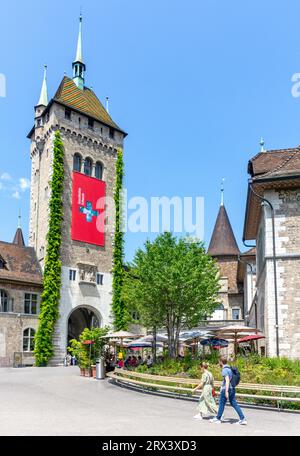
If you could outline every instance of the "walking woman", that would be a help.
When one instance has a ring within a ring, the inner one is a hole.
[[[214,379],[212,373],[208,369],[208,363],[202,362],[201,366],[202,374],[201,383],[192,391],[195,392],[199,389],[202,389],[202,393],[200,397],[198,407],[199,413],[193,417],[199,420],[203,419],[203,415],[212,414],[216,414],[218,408],[214,399],[213,395],[214,383]]]

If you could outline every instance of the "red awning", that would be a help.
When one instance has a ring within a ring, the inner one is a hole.
[[[254,340],[258,340],[266,337],[262,335],[249,335],[247,336],[246,336],[238,340],[238,343],[246,342]]]

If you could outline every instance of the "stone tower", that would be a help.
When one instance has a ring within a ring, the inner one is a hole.
[[[208,253],[216,259],[220,270],[220,282],[221,288],[219,294],[220,305],[219,309],[215,312],[214,319],[223,320],[241,320],[244,318],[243,313],[243,284],[239,283],[238,274],[239,259],[240,253],[232,228],[222,197],[222,201],[217,218],[210,243]]]
[[[60,316],[54,337],[55,353],[52,364],[62,364],[68,342],[72,338],[77,337],[85,327],[110,324],[111,319],[113,239],[114,228],[102,234],[97,232],[98,218],[104,214],[91,202],[99,190],[102,198],[113,199],[114,194],[116,157],[118,148],[123,147],[123,142],[126,135],[111,118],[93,91],[85,86],[85,65],[82,54],[82,18],[80,17],[79,33],[76,56],[73,65],[73,78],[64,76],[53,98],[48,102],[46,67],[40,98],[35,110],[35,124],[28,136],[31,141],[30,154],[32,163],[29,243],[36,251],[40,263],[43,269],[46,251],[46,238],[48,230],[49,199],[51,195],[50,183],[52,172],[54,134],[56,130],[60,130],[64,146],[64,170],[63,217],[61,254],[62,268],[62,283],[60,307]],[[78,197],[81,202],[76,208]]]

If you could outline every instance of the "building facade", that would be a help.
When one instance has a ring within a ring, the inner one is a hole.
[[[293,358],[300,358],[300,209],[300,148],[264,151],[251,158],[248,167],[248,171],[251,177],[249,181],[244,230],[244,240],[251,241],[255,240],[257,253],[256,268],[256,291],[249,312],[249,324],[257,327],[264,332],[266,339],[259,344],[264,353],[270,356],[285,356]]]
[[[40,297],[42,290],[42,271],[36,256],[35,251],[32,247],[26,247],[21,229],[18,227],[13,243],[9,243],[0,241],[0,367],[6,367],[16,365],[32,365],[34,362],[32,350],[33,350],[33,339],[38,326],[38,318],[40,302]]]
[[[85,327],[109,325],[111,320],[113,247],[114,227],[114,216],[110,221],[110,229],[105,232],[104,241],[98,242],[97,235],[95,241],[85,242],[85,235],[97,221],[100,211],[88,207],[89,201],[80,209],[82,220],[86,217],[85,232],[80,239],[72,234],[74,226],[79,223],[74,212],[74,178],[96,189],[101,185],[105,190],[106,201],[112,201],[114,197],[115,175],[115,166],[118,148],[123,148],[123,140],[126,135],[114,122],[93,91],[85,86],[85,73],[86,67],[82,55],[81,31],[82,20],[81,18],[76,57],[73,63],[73,78],[64,77],[53,98],[48,102],[46,74],[45,74],[39,101],[35,109],[35,124],[28,136],[31,142],[30,152],[31,162],[31,190],[29,244],[35,250],[42,270],[44,266],[47,244],[47,237],[49,217],[49,204],[51,193],[50,184],[52,173],[54,135],[56,131],[60,131],[64,146],[64,175],[62,242],[61,250],[62,272],[62,285],[59,311],[60,315],[54,336],[55,354],[51,364],[59,364],[63,362],[69,340],[78,336]]]

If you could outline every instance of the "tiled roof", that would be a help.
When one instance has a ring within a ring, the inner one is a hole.
[[[65,76],[62,81],[54,97],[54,101],[59,102],[68,107],[73,108],[100,121],[101,122],[122,132],[123,132],[112,119],[95,94],[91,89],[84,87],[84,90],[79,89],[72,79]]]
[[[277,150],[273,150],[265,152],[261,152],[250,160],[248,166],[248,171],[253,178],[278,176],[292,174],[296,173],[300,173],[300,147],[295,148]]]
[[[5,261],[5,268],[0,270],[0,280],[2,279],[15,281],[19,281],[33,284],[42,285],[42,271],[36,256],[34,248],[21,246],[13,243],[8,243],[0,241],[0,255]]]
[[[236,256],[240,254],[240,253],[232,228],[225,207],[221,205],[213,232],[208,251],[209,254],[213,256]]]

